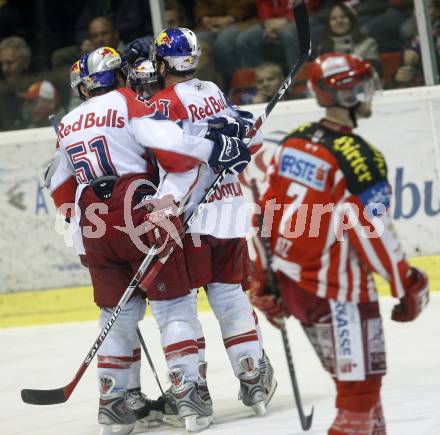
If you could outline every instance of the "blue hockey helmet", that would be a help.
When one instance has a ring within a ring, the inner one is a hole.
[[[121,67],[121,58],[118,52],[114,49],[110,47],[101,47],[83,55],[80,59],[80,77],[86,88],[86,89],[90,91],[94,89],[116,86],[117,81],[116,73]]]
[[[151,59],[155,62],[158,58],[164,60],[167,64],[170,71],[180,73],[191,73],[196,69],[201,53],[201,49],[194,32],[186,28],[168,28],[161,31],[155,38],[151,54]]]

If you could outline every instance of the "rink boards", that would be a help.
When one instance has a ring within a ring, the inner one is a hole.
[[[94,320],[98,318],[98,310],[93,301],[92,288],[87,287],[80,287],[56,289],[42,291],[20,292],[10,294],[0,295],[0,328],[37,325]],[[426,271],[430,278],[431,290],[440,292],[440,255],[431,257],[416,257],[411,259],[411,264]],[[198,306],[199,312],[208,311],[209,307],[205,293],[201,288],[198,298]],[[379,293],[383,295],[389,295],[389,288],[387,283],[378,277],[377,282]]]

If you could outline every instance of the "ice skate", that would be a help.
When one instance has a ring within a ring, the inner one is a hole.
[[[125,392],[111,392],[105,393],[101,392],[99,404],[98,421],[101,426],[100,435],[127,435],[132,433],[135,423],[137,419],[134,411],[130,409],[127,405]],[[101,383],[104,381],[101,377]]]
[[[277,382],[274,376],[274,371],[267,354],[263,350],[263,357],[259,361],[259,366],[262,382],[264,387],[266,391],[267,399],[266,397],[265,405],[267,406],[271,400],[276,390],[277,386]]]
[[[163,407],[162,403],[158,400],[150,400],[140,391],[140,387],[135,389],[128,390],[126,396],[126,401],[128,408],[134,412],[137,419],[135,427],[135,430],[140,430],[145,431],[150,427],[152,423],[158,422],[162,422],[162,419],[158,417]]]
[[[199,371],[198,384],[199,393],[202,400],[212,406],[212,401],[209,390],[207,384],[207,362],[203,361],[204,362],[199,362],[199,366],[198,367]]]
[[[240,358],[239,363],[243,370],[243,372],[239,375],[240,385],[240,392],[239,397],[245,406],[252,407],[256,414],[262,416],[267,415],[266,404],[268,402],[265,385],[264,387],[262,376],[259,369],[254,366],[254,361],[252,357],[247,356]]]
[[[188,432],[197,432],[209,427],[213,419],[213,413],[212,408],[209,404],[202,400],[198,391],[198,385],[194,382],[186,382],[183,371],[180,369],[173,369],[170,373],[170,378],[172,382],[172,393],[176,403],[179,416],[184,420],[186,428]]]
[[[172,392],[172,387],[171,387],[163,393],[155,402],[155,411],[151,411],[155,414],[155,421],[161,422],[177,427],[181,428],[185,427],[184,420],[179,416],[175,399]]]

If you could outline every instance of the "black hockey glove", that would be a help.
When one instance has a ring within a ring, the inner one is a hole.
[[[231,137],[237,137],[240,139],[244,139],[247,135],[253,124],[252,120],[248,120],[243,118],[235,118],[227,116],[220,117],[214,118],[208,120],[209,127],[208,134],[209,137],[210,132],[219,133]]]
[[[228,169],[232,174],[237,174],[243,171],[251,159],[251,155],[246,145],[238,137],[229,137],[222,134],[212,132],[206,137],[214,142],[213,150],[208,162],[211,167],[219,167]]]
[[[133,64],[135,60],[141,57],[148,59],[151,46],[153,42],[153,38],[150,36],[138,38],[130,42],[125,49],[124,53],[124,57],[129,64]]]

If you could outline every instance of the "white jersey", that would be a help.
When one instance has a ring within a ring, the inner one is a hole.
[[[159,92],[150,100],[150,104],[155,105],[166,116],[182,125],[184,130],[189,134],[194,134],[204,138],[207,131],[207,122],[208,118],[223,116],[239,117],[236,107],[229,103],[221,90],[214,83],[194,78],[190,80],[173,85]],[[247,217],[250,209],[244,198],[238,176],[230,174],[226,176],[212,200],[191,227],[190,232],[211,235],[218,238],[233,238],[247,236],[249,221]],[[208,167],[200,176],[192,192],[186,216],[187,217],[209,188],[219,173],[215,169]],[[253,142],[254,147],[262,143],[262,136],[259,132]]]
[[[94,179],[103,175],[115,175],[120,176],[132,173],[146,173],[149,169],[145,156],[147,149],[154,155],[162,172],[168,174],[163,179],[161,190],[163,194],[172,194],[176,201],[180,201],[189,191],[198,175],[200,165],[208,160],[212,150],[212,142],[202,137],[189,136],[175,123],[167,119],[159,112],[151,108],[143,99],[126,87],[99,96],[93,97],[66,115],[59,125],[58,142],[61,158],[50,182],[51,193],[57,207],[67,202],[72,202],[76,192],[77,203],[79,197],[76,187],[80,191]]]

